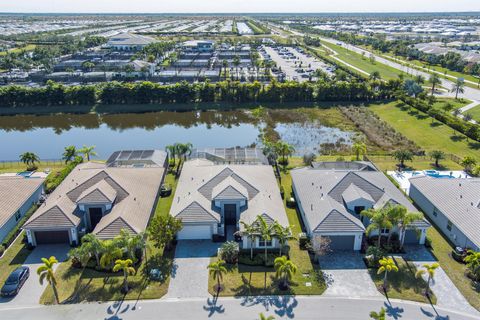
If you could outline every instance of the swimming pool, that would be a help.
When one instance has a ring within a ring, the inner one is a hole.
[[[23,171],[25,172],[21,172],[17,173],[18,176],[22,176],[26,178],[30,177],[34,172],[35,171]]]

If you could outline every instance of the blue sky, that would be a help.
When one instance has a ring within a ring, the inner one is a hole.
[[[134,0],[47,0],[0,0],[0,12],[113,12],[121,12],[126,13],[130,12],[167,13],[177,12],[182,13],[228,12],[363,12],[429,12],[452,11],[480,11],[480,0],[355,0]]]

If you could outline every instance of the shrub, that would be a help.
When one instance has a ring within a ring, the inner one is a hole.
[[[254,260],[250,259],[250,253],[245,251],[241,251],[238,257],[238,263],[240,264],[252,266],[260,266],[273,267],[274,263],[274,260],[280,256],[276,253],[268,253],[267,256],[267,260],[265,263],[265,257],[263,252],[258,251],[254,253],[253,259]]]
[[[306,233],[299,233],[298,236],[299,241],[299,245],[300,249],[305,250],[306,250],[308,245],[309,241],[308,237]]]
[[[239,244],[233,241],[227,241],[221,246],[220,251],[220,256],[222,260],[229,264],[233,264],[237,263],[239,255]]]
[[[387,253],[383,250],[378,248],[375,246],[369,246],[366,252],[366,254],[365,258],[367,262],[367,266],[370,267],[376,267],[378,266],[378,262],[381,258],[385,257]]]
[[[48,175],[45,181],[45,189],[46,193],[51,193],[62,182],[75,167],[83,161],[83,158],[76,158],[76,160],[70,163],[60,171],[58,172],[53,172]]]

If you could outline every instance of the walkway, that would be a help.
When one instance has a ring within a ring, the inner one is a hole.
[[[436,271],[434,279],[431,285],[431,288],[437,298],[437,306],[476,315],[480,315],[468,302],[454,284],[445,272],[441,266]],[[417,247],[409,247],[405,250],[409,253],[405,256],[413,262],[418,269],[422,268],[422,264],[430,264],[436,262],[436,260],[428,250],[428,249],[423,246],[419,246]],[[424,275],[424,279],[426,280],[428,276]]]
[[[219,244],[206,240],[180,240],[177,245],[173,264],[173,268],[169,285],[168,294],[163,298],[181,298],[208,297],[208,267],[211,257],[215,255]]]

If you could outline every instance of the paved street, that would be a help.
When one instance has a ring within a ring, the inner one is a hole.
[[[364,297],[381,297],[370,276],[360,254],[352,252],[338,252],[327,255],[320,260],[320,265],[323,271],[328,287],[324,295],[334,297],[349,297],[353,298]]]
[[[183,240],[178,242],[175,253],[173,268],[169,285],[169,289],[165,299],[174,298],[179,298],[208,297],[208,267],[211,257],[215,255],[219,244],[208,241]]]
[[[30,276],[27,280],[17,296],[10,298],[4,298],[0,297],[0,309],[3,305],[10,307],[17,307],[37,305],[40,297],[47,285],[46,281],[42,287],[39,282],[39,277],[36,272],[37,268],[42,265],[41,258],[46,257],[55,256],[59,262],[66,260],[68,251],[71,248],[67,245],[60,244],[62,245],[41,245],[34,249],[27,258],[23,265],[30,267]],[[58,263],[55,267],[58,267]]]

